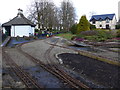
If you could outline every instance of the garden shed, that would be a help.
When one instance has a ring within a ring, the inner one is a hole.
[[[23,11],[24,10],[18,9],[18,13],[16,17],[15,17],[9,21],[3,24],[2,25],[3,29],[3,33],[4,33],[9,36],[14,37],[21,36],[19,37],[34,35],[34,32],[35,24],[34,24],[23,15]]]

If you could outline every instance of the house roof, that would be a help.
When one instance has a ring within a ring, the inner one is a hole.
[[[116,14],[105,14],[101,15],[93,15],[90,20],[90,21],[94,20],[99,21],[100,20],[104,20],[108,19],[112,20],[115,15]]]
[[[21,13],[18,13],[18,15],[16,17],[9,21],[3,24],[2,23],[2,27],[14,25],[30,25],[34,27],[35,27],[35,24],[34,24],[29,20]]]

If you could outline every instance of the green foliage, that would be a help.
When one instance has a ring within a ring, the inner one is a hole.
[[[77,34],[77,24],[74,24],[70,29],[71,33],[73,34]]]
[[[83,16],[82,16],[79,22],[77,29],[77,33],[78,35],[81,31],[85,31],[90,30],[90,24],[87,19],[85,15]]]
[[[38,32],[40,30],[36,29],[35,28],[35,32]]]
[[[90,30],[95,30],[96,28],[96,26],[91,24],[90,25]]]
[[[72,37],[76,35],[74,35],[70,33],[62,33],[55,35],[58,36],[65,38],[69,40],[71,40]]]
[[[91,41],[104,41],[108,39],[110,39],[116,36],[114,35],[113,35],[111,31],[99,30],[93,30],[89,31],[83,31],[75,37],[79,38],[83,38]]]
[[[91,31],[82,31],[80,34],[87,36],[90,36],[97,35],[98,31],[94,30],[89,30]]]
[[[118,30],[117,33],[117,37],[120,37],[120,30]]]
[[[19,41],[19,38],[21,37],[17,36],[16,39],[16,41]]]
[[[116,29],[120,29],[120,24],[118,24],[117,26],[116,24]]]

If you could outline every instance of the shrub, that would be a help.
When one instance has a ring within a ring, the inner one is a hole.
[[[71,33],[73,34],[77,34],[77,24],[74,24],[70,29]]]
[[[120,24],[118,24],[117,26],[116,24],[116,29],[120,29]]]
[[[77,33],[78,35],[81,31],[85,31],[90,30],[90,24],[87,19],[85,15],[83,16],[82,16],[79,22],[77,29]]]
[[[117,33],[117,37],[120,37],[120,30],[118,30]]]
[[[90,30],[95,30],[96,28],[96,26],[91,24],[90,25]]]
[[[74,36],[70,39],[73,40],[77,38],[78,37]]]
[[[16,41],[18,41],[20,37],[18,35],[16,38]]]
[[[97,35],[98,33],[98,31],[92,30],[88,31],[82,31],[80,34],[88,36]]]
[[[40,30],[36,29],[35,28],[35,32],[38,32]]]
[[[34,35],[33,39],[37,40],[38,38],[39,37],[35,37]]]
[[[26,40],[30,40],[30,37],[24,36],[22,37]]]

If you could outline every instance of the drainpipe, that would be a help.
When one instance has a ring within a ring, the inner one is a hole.
[[[15,36],[15,25],[14,27],[14,38]]]

